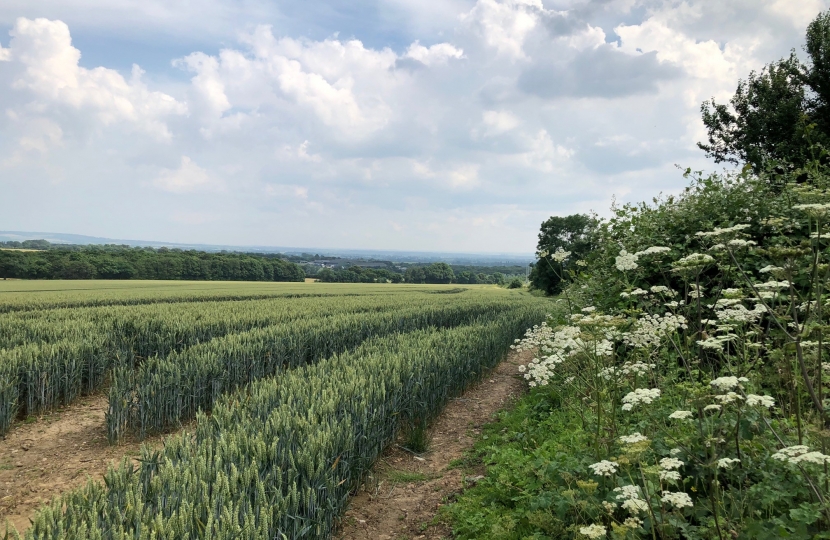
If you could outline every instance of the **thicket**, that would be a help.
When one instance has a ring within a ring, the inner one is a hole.
[[[329,538],[351,490],[357,486],[382,450],[402,431],[413,431],[434,417],[446,402],[497,363],[522,329],[542,319],[548,303],[527,298],[474,323],[450,329],[426,329],[369,340],[352,352],[335,356],[285,372],[277,377],[255,382],[218,401],[210,416],[199,414],[194,433],[169,437],[163,449],[155,452],[145,448],[137,466],[128,460],[106,474],[104,484],[93,482],[54,501],[37,515],[25,536],[30,539],[61,538],[117,539],[130,538],[241,538]]]

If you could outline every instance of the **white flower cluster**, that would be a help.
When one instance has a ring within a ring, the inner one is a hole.
[[[544,333],[544,338],[535,339],[545,356],[534,358],[525,368],[520,370],[531,387],[547,385],[552,377],[557,366],[562,363],[569,357],[587,349],[588,345],[582,339],[582,332],[579,326],[562,326],[551,332]],[[600,340],[596,343],[590,342],[591,349],[598,355],[609,355],[612,351],[614,345],[606,340]]]
[[[635,348],[655,348],[659,346],[663,337],[667,334],[674,331],[678,328],[684,329],[688,327],[686,319],[682,315],[677,315],[667,312],[663,316],[647,314],[637,320],[634,330],[624,333],[622,337],[625,344]]]
[[[650,439],[638,432],[632,433],[634,434],[619,437],[620,442],[624,444],[634,444],[647,441]]]
[[[612,461],[603,460],[599,462],[588,466],[592,469],[593,473],[598,476],[604,476],[609,477],[617,472],[618,468],[619,467],[617,463]]]
[[[717,467],[720,468],[726,469],[730,468],[732,464],[740,462],[740,459],[728,458],[720,458],[717,463]]]
[[[742,383],[750,382],[746,377],[725,376],[714,379],[710,383],[710,385],[724,392],[735,389],[737,387]]]
[[[728,334],[721,336],[713,337],[709,337],[704,340],[699,340],[695,342],[704,349],[709,349],[723,351],[723,344],[728,342],[738,337],[733,334]]]
[[[720,395],[715,395],[714,397],[723,404],[727,404],[732,403],[737,401],[741,401],[745,398],[735,392],[730,391],[728,393]]]
[[[701,286],[697,286],[693,284],[690,286],[690,290],[688,294],[689,297],[694,299],[698,298],[702,298],[705,288]]]
[[[740,324],[756,322],[763,314],[767,312],[767,309],[762,303],[757,303],[752,311],[739,304],[716,311],[715,314],[720,321],[738,323]]]
[[[806,463],[821,464],[830,463],[830,456],[825,455],[817,451],[810,451],[809,447],[802,445],[795,445],[797,446],[786,447],[773,454],[771,458],[795,464]]]
[[[673,457],[668,458],[662,458],[659,463],[660,469],[659,478],[662,480],[666,480],[672,482],[681,481],[681,474],[676,470],[683,466],[685,462]]]
[[[648,373],[655,368],[656,368],[656,364],[652,363],[648,364],[641,362],[634,362],[626,361],[622,367],[620,368],[620,372],[624,375],[634,374],[635,375],[643,375]]]
[[[661,501],[671,505],[679,509],[686,507],[693,507],[693,503],[691,498],[686,492],[672,492],[664,491],[662,494]]]
[[[660,246],[652,246],[644,250],[638,252],[634,254],[637,257],[645,256],[664,253],[669,252],[671,248]]]
[[[616,498],[618,500],[624,501],[621,505],[623,509],[635,514],[648,511],[649,507],[648,503],[641,498],[640,487],[636,485],[627,485],[615,488],[613,491],[617,493]]]
[[[615,259],[615,265],[618,270],[623,271],[633,270],[638,268],[638,255],[629,253],[625,250],[621,250],[619,255]]]
[[[651,389],[637,389],[627,394],[621,400],[623,404],[621,408],[625,411],[629,411],[639,404],[649,404],[661,396],[661,391],[658,387]]]
[[[794,205],[793,209],[804,211],[808,216],[815,218],[821,218],[830,214],[830,204],[811,203],[805,204]]]
[[[607,534],[606,529],[604,526],[597,524],[592,524],[592,525],[580,527],[579,532],[583,535],[591,539],[596,539],[606,537]]]
[[[689,419],[693,417],[692,411],[682,410],[677,410],[669,415],[669,418],[679,420]]]
[[[733,239],[728,242],[728,246],[735,248],[750,247],[758,244],[754,241],[750,240],[738,239]]]
[[[750,406],[760,406],[768,408],[772,408],[775,404],[775,400],[770,396],[763,395],[747,394],[746,399],[746,404]]]
[[[731,235],[737,233],[742,230],[749,228],[749,224],[739,224],[732,227],[722,228],[716,228],[712,231],[702,232],[697,232],[695,236],[702,237],[717,237],[727,235]]]
[[[677,292],[665,286],[652,286],[649,290],[653,293],[658,294],[662,294],[668,296],[676,296]]]
[[[535,325],[531,328],[527,330],[523,339],[516,339],[510,348],[520,352],[535,349],[550,338],[553,333],[553,329],[546,324],[548,323],[543,323],[540,325]]]
[[[551,254],[551,258],[556,262],[561,263],[565,261],[572,253],[569,251],[564,251],[562,247],[559,247],[555,252]]]
[[[774,275],[779,272],[783,272],[783,268],[772,265],[769,265],[757,271],[760,273],[771,273]]]
[[[755,288],[759,291],[776,291],[790,288],[790,281],[781,281],[771,280],[764,283],[754,284]]]
[[[693,253],[676,261],[674,269],[678,270],[695,268],[704,266],[714,261],[714,258],[707,254]]]

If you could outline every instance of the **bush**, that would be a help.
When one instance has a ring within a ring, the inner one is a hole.
[[[509,290],[510,289],[518,289],[523,287],[523,282],[518,278],[514,278],[508,285]]]

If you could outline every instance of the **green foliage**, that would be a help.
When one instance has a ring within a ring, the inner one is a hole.
[[[102,246],[76,247],[72,249],[50,246],[51,249],[33,251],[0,249],[0,278],[41,279],[122,279],[256,281],[303,281],[306,275],[300,266],[275,256],[233,253],[211,253],[195,251],[143,248],[131,248],[124,246]]]
[[[523,287],[523,282],[518,278],[514,278],[508,285],[508,289],[519,289]]]
[[[592,249],[592,237],[597,220],[589,215],[575,214],[564,217],[554,216],[542,223],[537,248],[539,259],[533,267],[530,277],[531,286],[548,294],[559,293],[565,284],[563,280],[570,271],[568,261],[557,261],[551,256],[559,250],[569,252],[571,256],[570,261],[582,260]]]
[[[816,157],[811,151],[811,144],[827,145],[830,140],[830,122],[828,112],[830,105],[830,33],[830,12],[823,12],[808,26],[805,49],[810,59],[806,65],[800,62],[794,52],[787,58],[768,64],[758,73],[752,72],[745,81],[741,80],[728,105],[718,104],[713,99],[702,104],[702,119],[708,131],[708,143],[699,143],[699,147],[717,162],[749,163],[757,173],[762,171],[769,161],[790,163],[801,166]]]
[[[530,329],[517,348],[538,350],[537,357],[522,369],[532,391],[477,446],[477,455],[488,467],[487,475],[446,511],[458,538],[699,538],[830,538],[830,398],[830,365],[825,332],[830,281],[830,172],[818,161],[782,174],[753,174],[749,168],[737,175],[692,176],[695,183],[680,196],[657,199],[653,203],[614,208],[614,216],[596,227],[594,250],[561,296],[548,324]]]

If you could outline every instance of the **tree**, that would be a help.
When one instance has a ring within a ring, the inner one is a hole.
[[[405,276],[404,276],[406,283],[425,283],[425,272],[423,267],[417,267],[413,266],[406,269]]]
[[[584,257],[591,249],[591,234],[597,222],[593,217],[582,214],[575,214],[564,217],[554,216],[542,223],[537,247],[538,252],[551,254],[560,249],[571,252],[570,260],[576,260]],[[533,267],[530,277],[531,284],[534,288],[542,290],[549,294],[555,294],[561,290],[561,279],[568,263],[563,264],[556,262],[549,257],[541,257]]]
[[[434,263],[428,266],[424,270],[424,280],[426,283],[437,284],[446,284],[451,283],[454,279],[454,273],[451,267],[447,263],[439,262],[438,263]]]
[[[819,14],[807,29],[805,50],[809,57],[809,63],[803,64],[792,51],[790,56],[768,64],[759,72],[751,72],[746,80],[739,81],[736,92],[727,105],[715,103],[714,97],[701,105],[702,119],[708,133],[708,143],[697,143],[717,163],[749,164],[756,172],[762,170],[770,162],[787,162],[799,167],[811,159],[811,146],[817,144],[826,144],[830,138],[830,35],[830,11]]]

